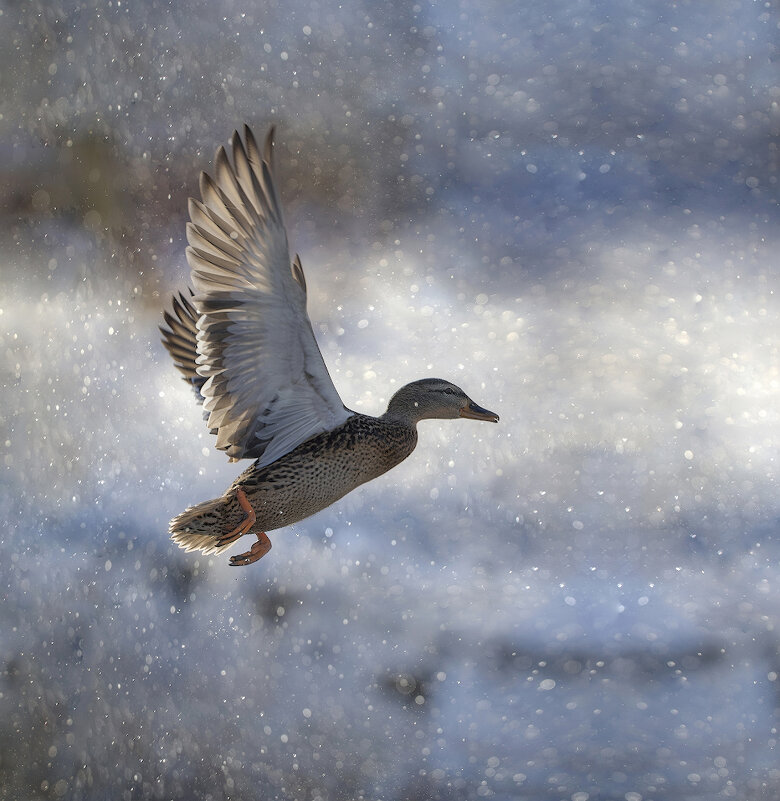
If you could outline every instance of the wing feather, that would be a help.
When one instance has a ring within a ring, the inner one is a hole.
[[[204,397],[201,391],[206,379],[197,373],[197,319],[199,315],[185,293],[179,293],[178,297],[174,295],[172,301],[172,313],[164,310],[164,321],[168,327],[161,326],[160,330],[163,336],[163,343],[173,359],[176,367],[181,373],[183,378],[192,388],[199,403],[203,403]],[[188,294],[193,294],[191,289]]]
[[[258,458],[261,465],[271,463],[310,437],[343,423],[353,412],[345,408],[329,376],[306,311],[306,283],[299,256],[291,263],[278,193],[274,178],[273,127],[267,136],[262,154],[250,129],[245,126],[243,139],[237,130],[231,140],[232,162],[224,147],[217,148],[213,178],[204,172],[200,179],[201,200],[190,199],[186,252],[196,292],[182,343],[181,320],[165,314],[170,330],[164,342],[189,381],[195,373],[208,417],[208,427],[217,437],[217,446],[233,459]]]

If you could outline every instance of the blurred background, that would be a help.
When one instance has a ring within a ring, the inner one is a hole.
[[[464,2],[111,2],[0,2],[0,382],[2,386],[0,796],[9,799],[273,799],[302,801],[459,799],[776,799],[780,794],[778,753],[780,557],[777,445],[780,441],[778,154],[780,127],[777,6],[749,0]],[[158,340],[162,309],[189,280],[184,254],[187,201],[217,147],[246,122],[261,136],[275,122],[280,183],[291,241],[307,272],[310,315],[332,377],[348,407],[378,415],[398,385],[427,375],[449,378],[502,419],[499,425],[426,420],[415,454],[397,469],[295,527],[275,533],[270,556],[248,570],[174,548],[167,536],[168,520],[189,505],[222,493],[241,469],[215,450],[197,408]]]

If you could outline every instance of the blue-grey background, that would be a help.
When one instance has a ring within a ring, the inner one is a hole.
[[[775,4],[745,0],[468,2],[60,2],[0,4],[0,382],[2,386],[0,796],[10,799],[294,799],[298,801],[454,799],[776,799],[780,794],[778,751],[780,559],[777,446],[780,440],[779,22]],[[280,180],[291,240],[308,273],[310,314],[332,376],[347,406],[378,414],[398,384],[427,375],[448,377],[502,417],[498,426],[462,421],[423,422],[419,448],[405,464],[313,518],[274,535],[271,555],[246,571],[171,547],[166,521],[187,506],[223,492],[240,468],[215,451],[195,403],[157,340],[161,309],[189,277],[184,257],[186,203],[214,152],[245,121],[261,135],[276,122]]]

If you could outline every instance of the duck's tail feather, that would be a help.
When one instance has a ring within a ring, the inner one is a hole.
[[[189,508],[171,520],[169,530],[172,539],[178,546],[186,551],[198,550],[206,554],[217,554],[228,548],[233,543],[218,544],[220,538],[224,532],[229,505],[224,497],[220,497],[198,504]]]

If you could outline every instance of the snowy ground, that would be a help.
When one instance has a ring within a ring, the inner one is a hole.
[[[142,799],[567,799],[776,799],[780,794],[777,730],[780,705],[780,552],[776,449],[780,439],[778,156],[780,78],[776,69],[778,17],[770,5],[751,3],[401,3],[381,13],[368,3],[202,4],[196,12],[147,2],[76,11],[66,5],[6,6],[1,17],[15,46],[1,55],[7,93],[0,120],[4,153],[0,285],[2,484],[0,778],[7,798]],[[279,125],[279,162],[291,239],[308,275],[311,317],[332,376],[347,405],[378,414],[398,384],[430,374],[450,378],[502,418],[498,426],[463,421],[422,423],[416,454],[394,471],[296,527],[275,533],[270,556],[245,571],[170,546],[166,521],[187,506],[222,492],[239,469],[215,450],[192,398],[157,341],[161,307],[187,279],[183,256],[186,201],[219,144],[242,122]]]

